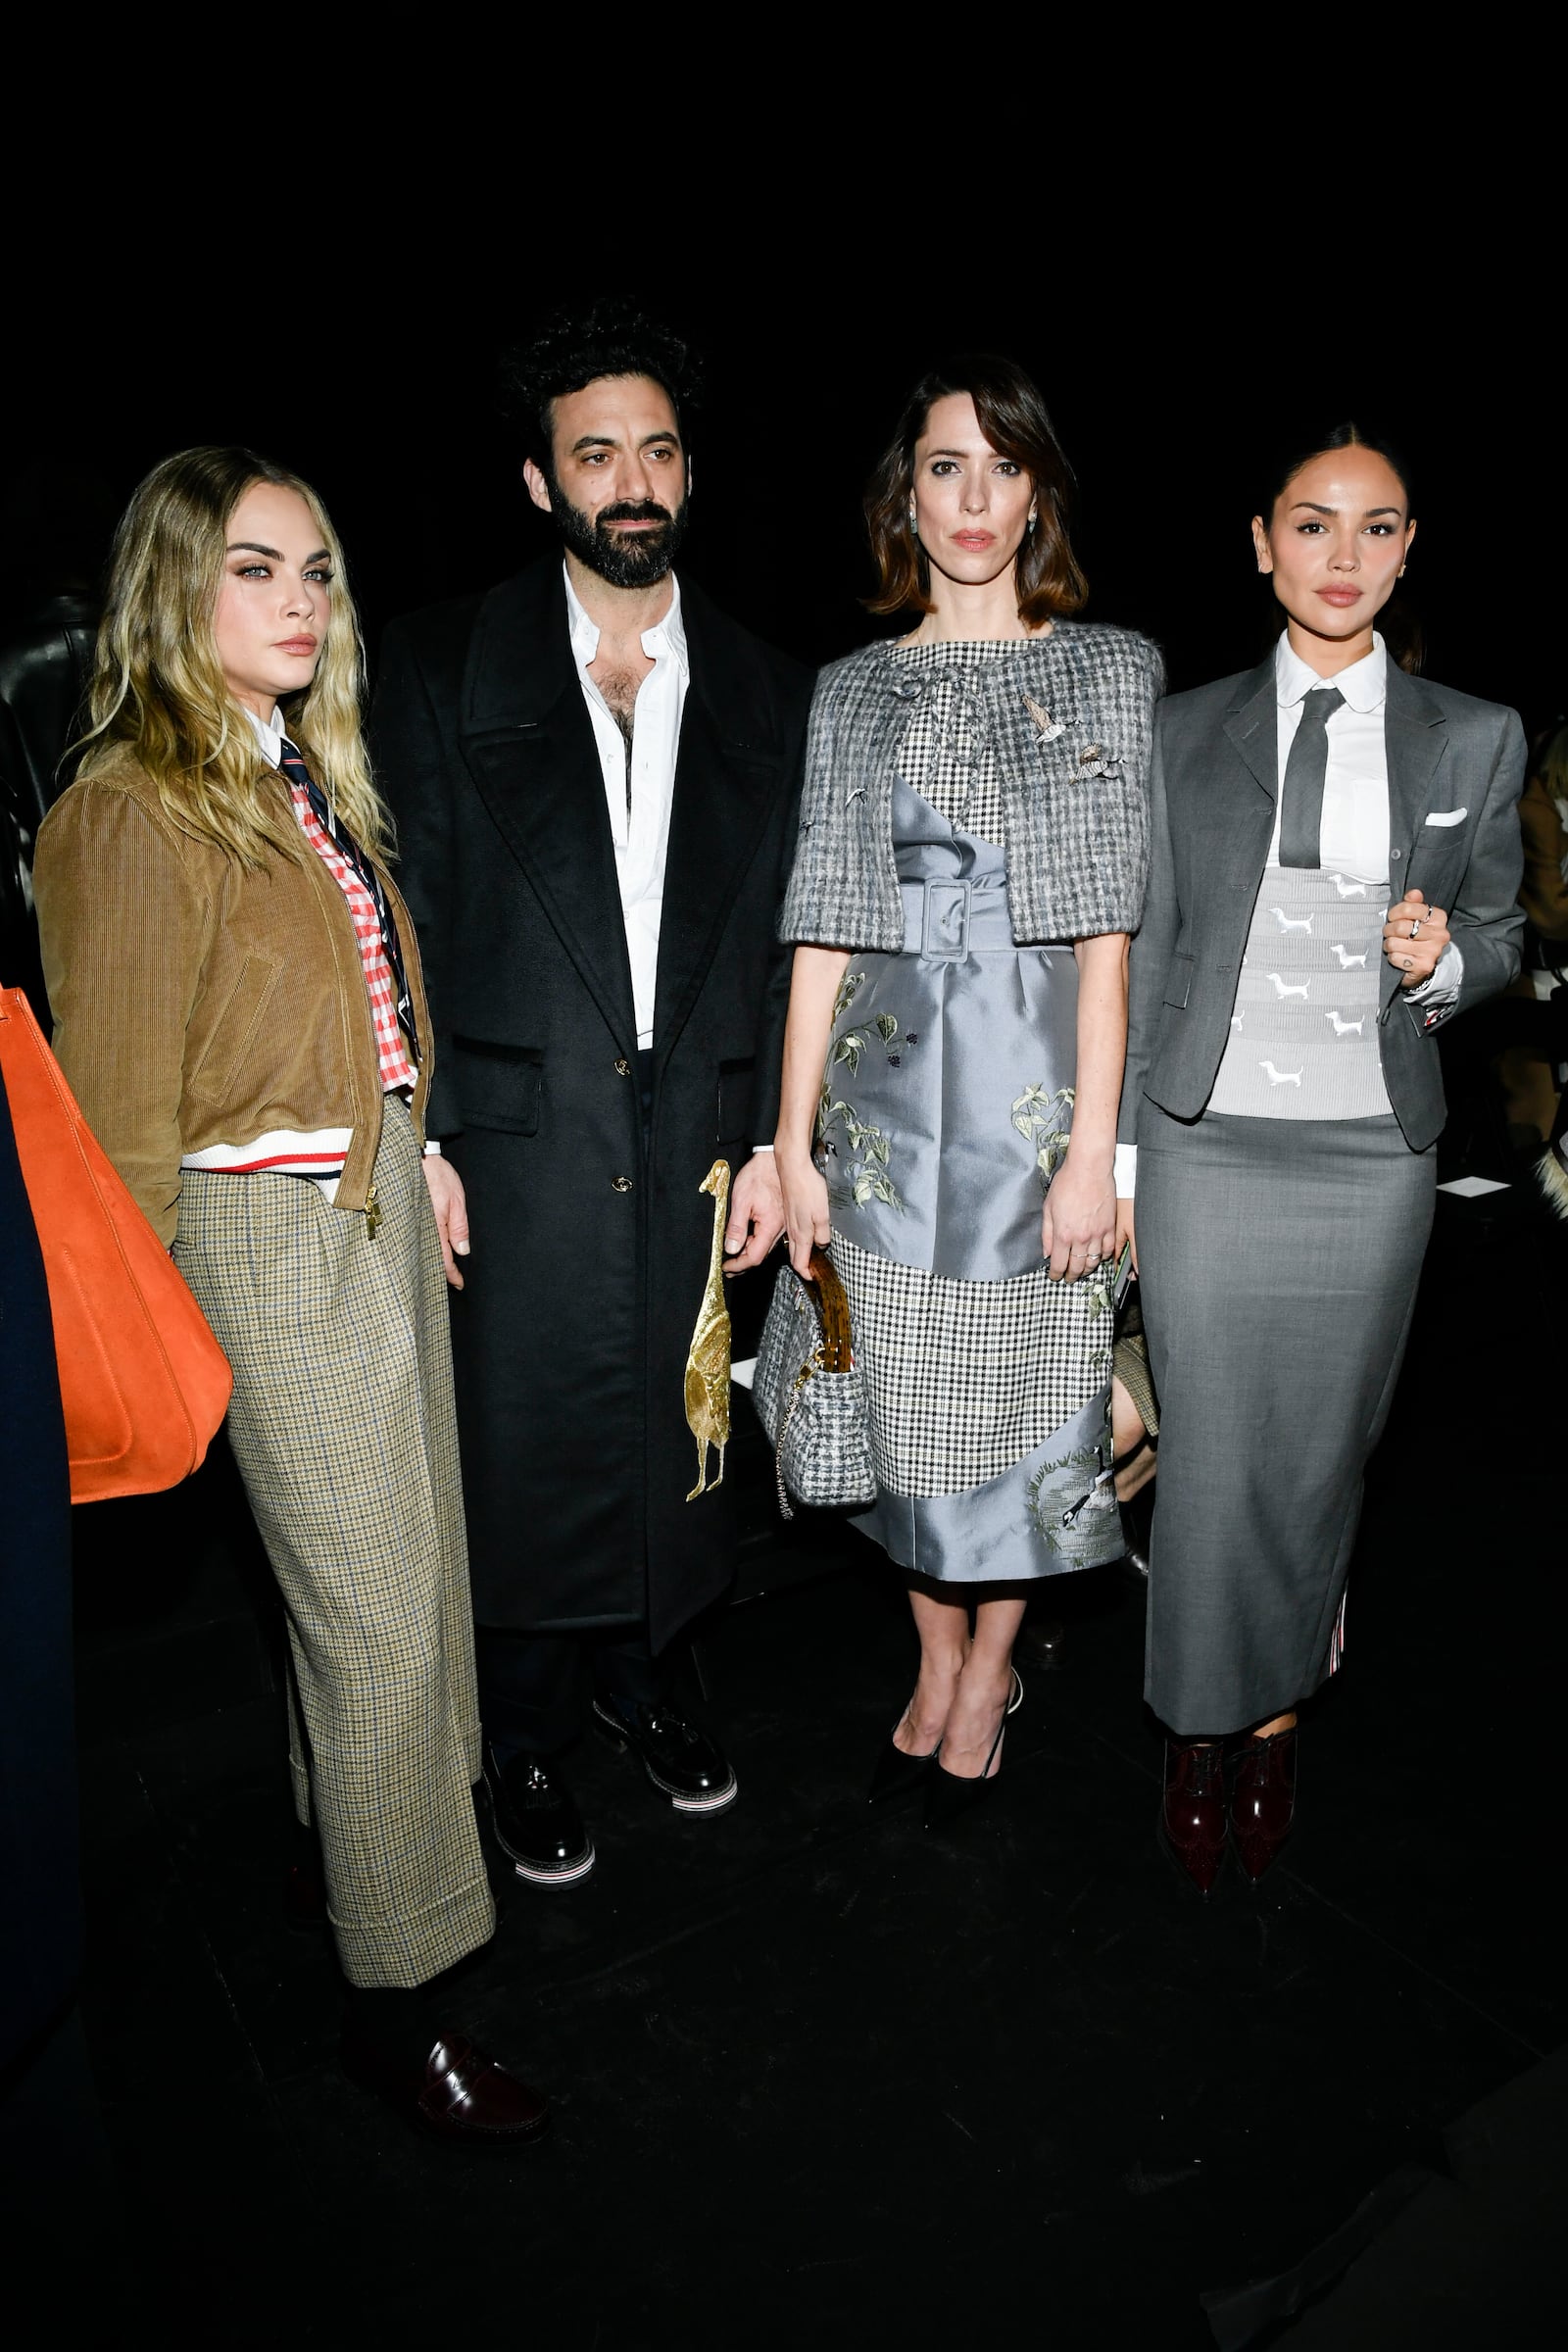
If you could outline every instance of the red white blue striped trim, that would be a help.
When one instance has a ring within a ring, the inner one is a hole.
[[[186,1168],[230,1173],[283,1173],[324,1180],[340,1177],[352,1140],[351,1128],[319,1131],[271,1131],[251,1139],[241,1146],[216,1145],[183,1155],[181,1165]]]

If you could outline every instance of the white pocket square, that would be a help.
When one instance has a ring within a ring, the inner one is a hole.
[[[1424,819],[1427,826],[1450,827],[1459,824],[1468,815],[1467,808],[1462,807],[1449,811],[1431,812]]]

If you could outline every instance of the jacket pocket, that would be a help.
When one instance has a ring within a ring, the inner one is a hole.
[[[278,966],[267,957],[247,956],[232,993],[218,1021],[205,1052],[189,1082],[191,1094],[218,1101],[226,1095],[277,979]]]
[[[1176,951],[1172,956],[1163,996],[1164,1004],[1185,1009],[1189,1001],[1195,963],[1194,956]]]
[[[754,1139],[752,1133],[755,1087],[755,1056],[725,1060],[719,1064],[717,1141],[745,1140],[749,1148]]]
[[[498,1042],[455,1036],[452,1045],[456,1090],[463,1125],[529,1136],[537,1132],[542,1085],[542,1052]]]

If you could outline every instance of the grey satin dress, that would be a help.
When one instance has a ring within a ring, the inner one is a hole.
[[[878,1494],[860,1524],[903,1568],[941,1581],[972,1585],[1025,1581],[1111,1561],[1124,1548],[1111,1482],[1109,1400],[1113,1318],[1109,1263],[1074,1284],[1052,1283],[1041,1260],[1041,1204],[1070,1135],[1075,1076],[1077,967],[1071,944],[1015,947],[1007,907],[1001,790],[982,707],[968,686],[982,663],[1011,658],[1010,644],[984,641],[900,649],[925,686],[902,744],[893,798],[894,844],[906,930],[903,953],[853,956],[836,1005],[817,1130],[832,1210],[832,1254],[850,1298],[858,1359],[867,1386]]]

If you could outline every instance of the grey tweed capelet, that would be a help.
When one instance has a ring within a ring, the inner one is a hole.
[[[1005,801],[1009,914],[1016,945],[1059,941],[1138,929],[1149,861],[1148,786],[1154,704],[1163,690],[1163,665],[1155,646],[1138,634],[1099,625],[1057,622],[1049,637],[1020,644],[1016,657],[977,671],[954,671],[995,749]],[[827,666],[818,680],[812,708],[798,850],[778,926],[781,941],[896,953],[904,946],[905,925],[892,838],[892,792],[902,735],[933,673],[910,674],[882,641]]]

